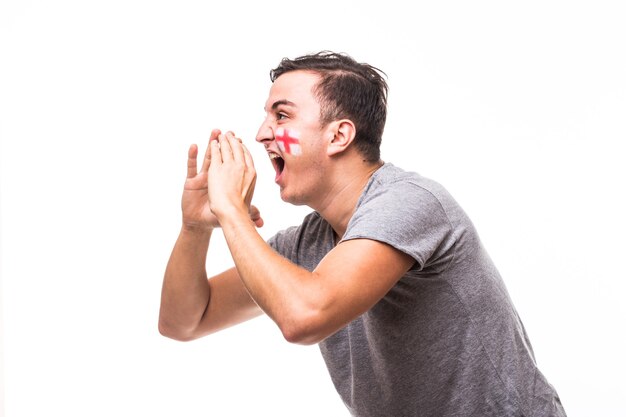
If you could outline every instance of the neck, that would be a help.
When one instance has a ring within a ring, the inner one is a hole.
[[[328,191],[318,203],[310,207],[315,210],[330,224],[334,231],[338,240],[344,235],[348,224],[355,210],[359,198],[373,173],[383,165],[382,161],[371,163],[367,163],[359,160],[352,163],[339,163],[337,168],[333,170],[330,180]]]

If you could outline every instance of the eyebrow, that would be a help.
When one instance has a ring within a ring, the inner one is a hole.
[[[293,107],[297,107],[294,103],[288,100],[284,99],[280,100],[278,100],[272,104],[271,109],[274,110],[281,105],[285,105]]]

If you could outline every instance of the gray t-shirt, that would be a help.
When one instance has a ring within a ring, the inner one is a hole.
[[[388,163],[374,173],[363,192],[341,242],[352,239],[363,238],[384,242],[413,257],[416,263],[380,301],[368,311],[318,344],[337,390],[352,415],[362,417],[445,416],[566,416],[557,394],[537,368],[529,340],[498,272],[480,242],[476,231],[466,214],[442,186],[415,173],[406,172]],[[300,225],[278,233],[268,241],[276,251],[293,262],[311,271],[334,246],[334,236],[331,227],[318,213],[312,212]],[[363,276],[364,283],[377,277]]]

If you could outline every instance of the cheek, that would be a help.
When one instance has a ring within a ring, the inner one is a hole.
[[[275,139],[278,145],[282,152],[295,156],[298,156],[302,154],[302,149],[300,145],[300,135],[298,131],[290,129],[278,128],[275,134]]]

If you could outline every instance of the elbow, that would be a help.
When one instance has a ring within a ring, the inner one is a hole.
[[[284,339],[288,342],[293,344],[306,345],[312,345],[320,342],[324,338],[318,338],[314,335],[310,333],[301,331],[298,329],[290,329],[281,329]]]
[[[283,336],[286,341],[293,344],[309,345],[314,343],[307,343],[306,335],[302,333],[297,329],[289,327],[290,328],[280,328],[281,332]]]
[[[279,327],[285,340],[292,344],[307,345],[311,345],[319,343],[332,333],[328,331],[328,327],[319,313],[315,314],[311,314],[305,317],[298,318],[287,320],[283,323],[279,323]]]
[[[160,319],[158,325],[158,329],[159,333],[163,336],[177,341],[186,342],[191,341],[197,338],[192,331],[186,330]]]

